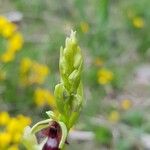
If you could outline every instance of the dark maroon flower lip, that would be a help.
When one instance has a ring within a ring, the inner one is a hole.
[[[46,128],[41,130],[41,131],[37,133],[37,137],[38,143],[42,143],[40,142],[44,140],[43,139],[47,138],[47,140],[42,149],[43,150],[61,150],[59,149],[59,145],[62,135],[61,127],[60,127],[59,123],[55,122],[57,121],[53,121],[50,125],[50,126]]]
[[[53,121],[48,127],[43,129],[40,131],[36,133],[37,140],[39,144],[46,138],[47,138],[47,139],[42,149],[43,150],[60,150],[59,146],[62,136],[62,130],[59,123],[55,121]],[[65,144],[68,144],[67,140],[66,139]]]

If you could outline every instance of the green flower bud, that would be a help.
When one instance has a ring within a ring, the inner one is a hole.
[[[78,45],[76,37],[76,32],[71,31],[71,33],[70,37],[66,39],[65,46],[65,48],[60,47],[60,59],[59,66],[61,78],[61,83],[56,86],[55,89],[55,96],[57,103],[58,110],[60,111],[61,115],[61,116],[69,128],[73,125],[79,115],[82,105],[83,98],[81,82],[81,75],[83,63],[83,59],[81,54],[81,50],[79,46]],[[72,115],[73,114],[77,114],[73,116],[77,116],[76,117],[72,117]]]
[[[54,145],[56,149],[63,149],[67,138],[68,133],[70,129],[75,123],[78,118],[79,115],[82,107],[83,101],[83,90],[81,80],[81,75],[83,63],[83,59],[81,53],[81,51],[76,38],[76,32],[71,31],[71,33],[70,37],[66,39],[65,46],[65,48],[61,47],[60,50],[60,60],[59,64],[60,76],[60,83],[55,86],[54,94],[56,102],[59,115],[57,115],[51,111],[46,112],[49,118],[43,121],[41,121],[34,125],[30,131],[30,135],[27,131],[29,138],[28,139],[26,135],[24,139],[24,144],[27,148],[29,150],[34,150],[49,149],[47,148],[52,149],[53,145],[49,145],[49,140],[54,139],[58,145]],[[43,135],[45,135],[45,140],[40,144],[38,144],[35,135],[36,134],[40,133],[39,132]],[[52,144],[54,143],[53,141]]]
[[[65,110],[64,111],[64,106],[66,102],[69,98],[70,95],[69,94],[62,83],[61,83],[57,85],[56,84],[54,93],[56,101],[56,102],[58,109],[60,112],[60,113],[64,114]]]

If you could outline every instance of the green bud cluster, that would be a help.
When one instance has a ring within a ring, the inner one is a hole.
[[[66,39],[65,46],[65,48],[61,47],[60,50],[60,58],[59,67],[61,79],[60,83],[56,85],[54,93],[56,100],[57,106],[60,113],[60,118],[66,125],[69,130],[73,125],[78,117],[79,114],[82,106],[83,98],[83,93],[81,79],[81,75],[83,64],[83,60],[80,47],[78,45],[76,37],[76,32],[71,31],[71,33],[70,37]]]
[[[70,37],[66,39],[65,48],[61,47],[60,52],[60,60],[59,64],[60,74],[61,79],[59,84],[56,85],[54,93],[57,105],[57,110],[60,114],[58,115],[51,111],[46,112],[48,116],[48,119],[39,122],[35,124],[32,128],[28,127],[26,128],[23,140],[22,142],[27,149],[28,150],[39,150],[43,149],[44,145],[50,146],[47,142],[51,135],[51,129],[54,128],[57,133],[55,136],[55,140],[60,140],[57,148],[62,150],[64,148],[70,128],[74,125],[80,113],[82,107],[83,99],[83,92],[81,80],[81,75],[83,63],[83,59],[81,53],[80,47],[78,45],[76,37],[76,32],[71,31],[71,33]],[[49,132],[49,136],[45,135],[46,136],[45,140],[44,140],[39,144],[36,139],[36,135],[40,132],[44,131],[42,130],[48,130]],[[60,126],[61,131],[60,131],[56,128]],[[56,127],[55,128],[54,125],[55,124]]]

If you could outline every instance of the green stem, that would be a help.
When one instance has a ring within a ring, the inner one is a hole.
[[[102,23],[106,23],[108,19],[108,15],[109,5],[109,0],[100,0],[99,5],[100,21]]]

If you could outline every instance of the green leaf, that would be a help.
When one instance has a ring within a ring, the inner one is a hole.
[[[95,135],[96,141],[97,139],[100,143],[105,144],[110,144],[112,140],[112,135],[111,131],[108,127],[102,126],[97,126],[96,128],[95,126],[94,133],[95,131]]]

